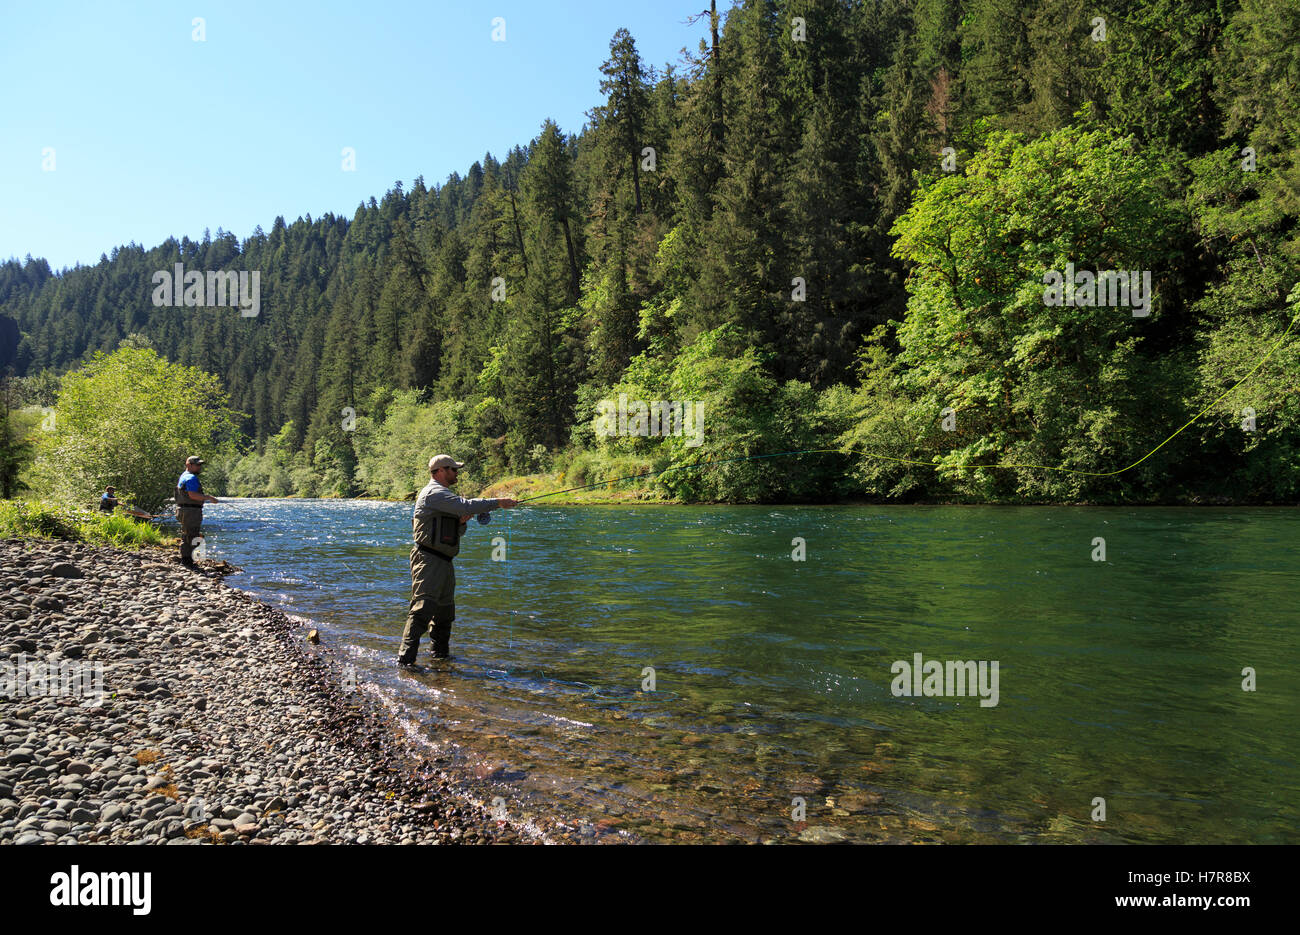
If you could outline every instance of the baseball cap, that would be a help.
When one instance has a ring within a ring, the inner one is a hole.
[[[444,467],[449,467],[459,469],[465,467],[464,462],[458,462],[451,456],[447,454],[439,454],[431,458],[428,464],[428,469],[431,471]]]
[[[187,457],[186,462],[195,462],[200,464],[204,463],[204,459],[195,455]]]

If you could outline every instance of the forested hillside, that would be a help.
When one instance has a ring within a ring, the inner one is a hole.
[[[1300,268],[1300,0],[1163,0],[1083,4],[1054,0],[749,0],[696,23],[702,41],[683,64],[644,63],[627,31],[614,34],[586,127],[542,123],[536,137],[434,185],[417,176],[342,217],[275,218],[266,231],[116,247],[97,264],[54,273],[39,258],[0,265],[0,354],[39,403],[41,373],[65,371],[137,334],[170,360],[219,375],[243,421],[251,453],[227,468],[233,492],[402,496],[420,482],[420,459],[438,448],[476,459],[475,480],[553,469],[578,484],[640,470],[811,447],[847,452],[666,474],[659,489],[684,498],[740,500],[827,497],[1146,500],[1300,498],[1300,351],[1284,333],[1300,305],[1287,302]],[[153,275],[181,263],[186,271],[260,270],[260,314],[243,318],[235,308],[155,307]],[[628,398],[703,402],[703,439],[597,436],[598,402]],[[1044,273],[1069,268],[1149,272],[1149,309],[1044,302]],[[1126,474],[1099,477],[1135,462],[1208,405],[1188,430]],[[1215,400],[1274,349],[1242,389]]]

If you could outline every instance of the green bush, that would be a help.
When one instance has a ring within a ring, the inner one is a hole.
[[[272,460],[268,455],[250,452],[234,460],[228,471],[227,490],[231,495],[245,497],[267,496],[269,476],[273,466]]]
[[[1174,290],[1170,272],[1180,257],[1179,233],[1186,225],[1185,210],[1173,195],[1172,167],[1118,132],[1071,126],[1028,142],[1013,134],[997,133],[966,164],[964,172],[923,183],[907,212],[895,222],[893,254],[909,266],[907,314],[898,326],[897,391],[911,403],[897,426],[885,426],[884,449],[898,433],[960,493],[981,498],[1109,499],[1141,479],[1092,476],[1127,467],[1160,442],[1181,411],[1182,387],[1163,380],[1178,367],[1159,372],[1163,355],[1153,349],[1177,327],[1163,297]],[[1149,317],[1135,317],[1129,307],[1045,302],[1045,273],[1067,271],[1069,263],[1078,270],[1127,270],[1152,272]],[[1164,449],[1146,467],[1157,474],[1177,458]],[[942,426],[945,409],[955,410],[955,428]],[[908,473],[895,470],[888,473],[902,482]]]
[[[827,498],[843,487],[844,459],[833,453],[810,451],[832,447],[832,440],[845,424],[836,411],[822,409],[818,393],[805,383],[793,380],[780,385],[766,369],[764,359],[729,326],[703,333],[665,368],[642,357],[627,369],[628,379],[612,389],[612,396],[626,392],[631,399],[677,401],[695,406],[693,424],[680,435],[601,437],[601,452],[628,454],[657,471],[671,467],[654,481],[666,494],[684,501],[722,501],[743,502]]]
[[[1294,325],[1288,337],[1282,316],[1239,317],[1205,335],[1199,370],[1198,396],[1189,402],[1195,411],[1210,406],[1198,432],[1208,459],[1217,466],[1218,477],[1229,476],[1229,483],[1214,485],[1189,481],[1190,492],[1206,499],[1221,496],[1225,490],[1250,499],[1289,502],[1300,499],[1300,397],[1295,388],[1300,385],[1300,325]],[[1291,295],[1289,313],[1300,315],[1300,288]],[[1258,366],[1254,376],[1234,392],[1229,389]],[[1254,416],[1248,423],[1245,416],[1247,408]]]
[[[166,544],[167,540],[159,530],[150,523],[137,520],[125,514],[74,510],[40,501],[0,500],[0,538],[41,538],[71,540],[122,547],[159,546]]]
[[[417,493],[429,480],[427,465],[429,458],[438,453],[448,453],[468,463],[477,484],[486,482],[478,446],[474,444],[469,424],[472,415],[466,403],[458,400],[425,401],[419,391],[404,391],[396,393],[382,423],[373,430],[362,418],[357,419],[358,440],[361,444],[357,467],[357,482],[367,494],[394,499],[406,499]]]
[[[108,355],[98,351],[86,366],[63,376],[52,431],[39,433],[40,450],[32,471],[34,488],[68,502],[85,502],[109,484],[118,488],[119,495],[142,509],[155,510],[172,499],[186,456],[195,453],[211,459],[232,452],[237,435],[234,412],[216,377],[195,368],[173,364],[149,350],[125,348]]]
[[[78,525],[80,536],[84,541],[108,544],[118,547],[138,547],[148,545],[157,546],[167,544],[168,540],[156,526],[121,513],[116,512],[111,514],[93,513],[81,519]]]
[[[26,538],[30,537],[72,539],[78,538],[76,524],[67,515],[67,511],[59,509],[50,504],[38,501],[0,500],[0,534],[7,538]]]

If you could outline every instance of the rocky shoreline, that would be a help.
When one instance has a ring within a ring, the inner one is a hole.
[[[307,643],[304,628],[280,611],[224,584],[220,567],[205,562],[199,571],[184,570],[172,551],[127,551],[59,541],[2,540],[0,555],[0,844],[80,843],[230,844],[377,843],[531,843],[534,839],[460,794],[442,773],[404,740],[400,726],[368,695],[354,688],[329,648]]]

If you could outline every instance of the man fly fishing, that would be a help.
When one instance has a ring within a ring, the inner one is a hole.
[[[464,499],[449,489],[457,483],[459,470],[465,466],[449,455],[443,454],[432,457],[428,464],[431,480],[418,495],[413,516],[414,543],[410,557],[412,588],[408,617],[403,633],[399,664],[409,666],[415,663],[420,637],[432,626],[433,654],[435,658],[449,658],[449,637],[455,614],[454,592],[455,578],[452,563],[459,550],[459,543],[471,515],[517,506],[518,501],[510,498]]]
[[[192,557],[196,539],[201,535],[202,513],[204,503],[218,503],[218,498],[204,493],[198,477],[204,463],[203,459],[197,456],[189,456],[185,463],[185,470],[180,476],[177,483],[176,498],[178,519],[181,529],[180,553],[182,565],[189,568],[196,567]]]

